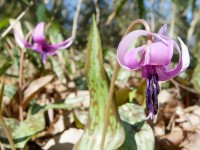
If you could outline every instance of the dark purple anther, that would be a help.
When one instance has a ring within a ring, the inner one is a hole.
[[[158,110],[158,99],[157,97],[160,91],[160,88],[159,87],[157,74],[149,74],[149,78],[147,80],[146,95],[146,108],[149,112],[149,118],[153,119],[156,114],[157,114]]]

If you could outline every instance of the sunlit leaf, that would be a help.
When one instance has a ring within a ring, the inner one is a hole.
[[[146,100],[145,102],[146,98],[146,81],[144,80],[142,80],[141,84],[137,90],[136,93],[136,99],[139,104],[144,108],[145,108]]]
[[[73,112],[74,119],[76,126],[76,127],[81,128],[83,129],[87,121],[88,117],[87,113],[81,113]]]
[[[1,19],[0,22],[0,29],[1,29],[9,25],[9,19],[7,18],[3,19]]]
[[[95,22],[94,15],[91,26],[88,44],[87,49],[87,53],[85,67],[85,74],[88,86],[90,93],[90,104],[89,117],[82,136],[79,141],[75,144],[74,149],[77,150],[86,150],[84,149],[99,150],[101,141],[105,119],[105,112],[108,99],[109,87],[109,82],[108,77],[103,67],[103,63],[101,43],[99,33]],[[104,149],[108,150],[112,150],[117,148],[122,145],[125,137],[125,133],[118,114],[115,104],[113,100],[110,110],[108,126],[104,147]]]
[[[138,90],[134,89],[130,92],[129,93],[129,102],[133,102],[133,101],[136,97],[136,91]]]
[[[115,92],[116,100],[117,107],[118,106],[120,106],[126,103],[127,102],[129,102],[129,94],[131,91],[131,89],[125,88],[123,89],[121,89]]]
[[[16,148],[24,148],[24,147],[29,139],[39,132],[43,130],[44,130],[45,126],[45,121],[44,114],[41,110],[40,112],[34,115],[30,116],[25,120],[21,124],[18,120],[11,118],[5,118],[5,121],[8,127],[11,131],[12,135],[15,145]],[[10,147],[10,146],[7,140],[6,135],[1,125],[0,127],[0,139],[2,144],[6,147]]]

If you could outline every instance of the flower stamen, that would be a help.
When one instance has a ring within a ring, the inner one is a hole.
[[[150,72],[149,76],[147,80],[146,95],[146,108],[149,112],[149,117],[151,118],[157,114],[158,110],[158,95],[160,91],[160,88],[158,82],[158,78],[157,74],[152,72],[152,69],[154,69],[154,66],[148,66],[148,68],[147,68],[151,73]]]

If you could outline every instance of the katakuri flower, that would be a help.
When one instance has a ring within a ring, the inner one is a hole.
[[[73,40],[74,39],[70,38],[62,42],[55,44],[51,44],[47,43],[44,33],[44,27],[45,23],[44,22],[40,22],[35,28],[33,32],[32,39],[33,37],[33,44],[28,43],[25,39],[22,38],[16,29],[14,29],[14,33],[15,35],[24,46],[32,49],[41,54],[43,62],[44,64],[46,61],[46,57],[49,55],[53,55],[57,53],[59,49],[60,50],[65,49],[69,47],[73,42]]]
[[[178,45],[175,41],[170,38],[166,36],[167,25],[164,25],[158,33],[154,33],[143,30],[136,30],[129,33],[123,38],[119,44],[117,52],[117,58],[119,63],[123,68],[131,70],[137,70],[141,68],[142,72],[142,77],[147,79],[146,92],[146,108],[149,112],[147,119],[153,119],[157,113],[158,109],[158,99],[157,97],[160,91],[160,87],[159,86],[158,81],[165,81],[178,75],[186,70],[189,65],[190,61],[189,53],[187,47],[179,37],[178,37],[181,47],[181,51]],[[146,45],[143,45],[139,47],[132,47],[137,38],[144,36],[150,36],[154,37],[154,41]],[[174,49],[176,49],[179,55],[179,60],[177,65],[174,69],[170,69],[170,63],[172,59]]]

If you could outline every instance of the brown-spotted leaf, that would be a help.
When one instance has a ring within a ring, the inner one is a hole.
[[[90,92],[90,105],[89,116],[88,121],[85,127],[83,135],[74,147],[74,150],[99,150],[102,137],[103,129],[105,121],[105,112],[108,99],[109,87],[109,82],[107,74],[103,66],[102,50],[100,38],[97,26],[95,20],[93,16],[87,48],[87,53],[85,67],[85,74],[87,82],[88,87]],[[112,150],[116,149],[122,145],[124,141],[125,137],[125,133],[114,101],[113,100],[110,110],[109,119],[105,142],[104,147],[105,150]]]
[[[29,139],[39,132],[43,130],[44,130],[45,126],[45,122],[44,113],[45,112],[41,111],[37,113],[37,114],[29,116],[25,121],[21,123],[17,120],[12,118],[5,118],[5,121],[7,126],[10,130],[12,134],[13,139],[16,148],[24,148]],[[9,143],[6,136],[5,131],[4,131],[2,126],[0,124],[0,140],[2,144],[6,147],[10,147]]]

